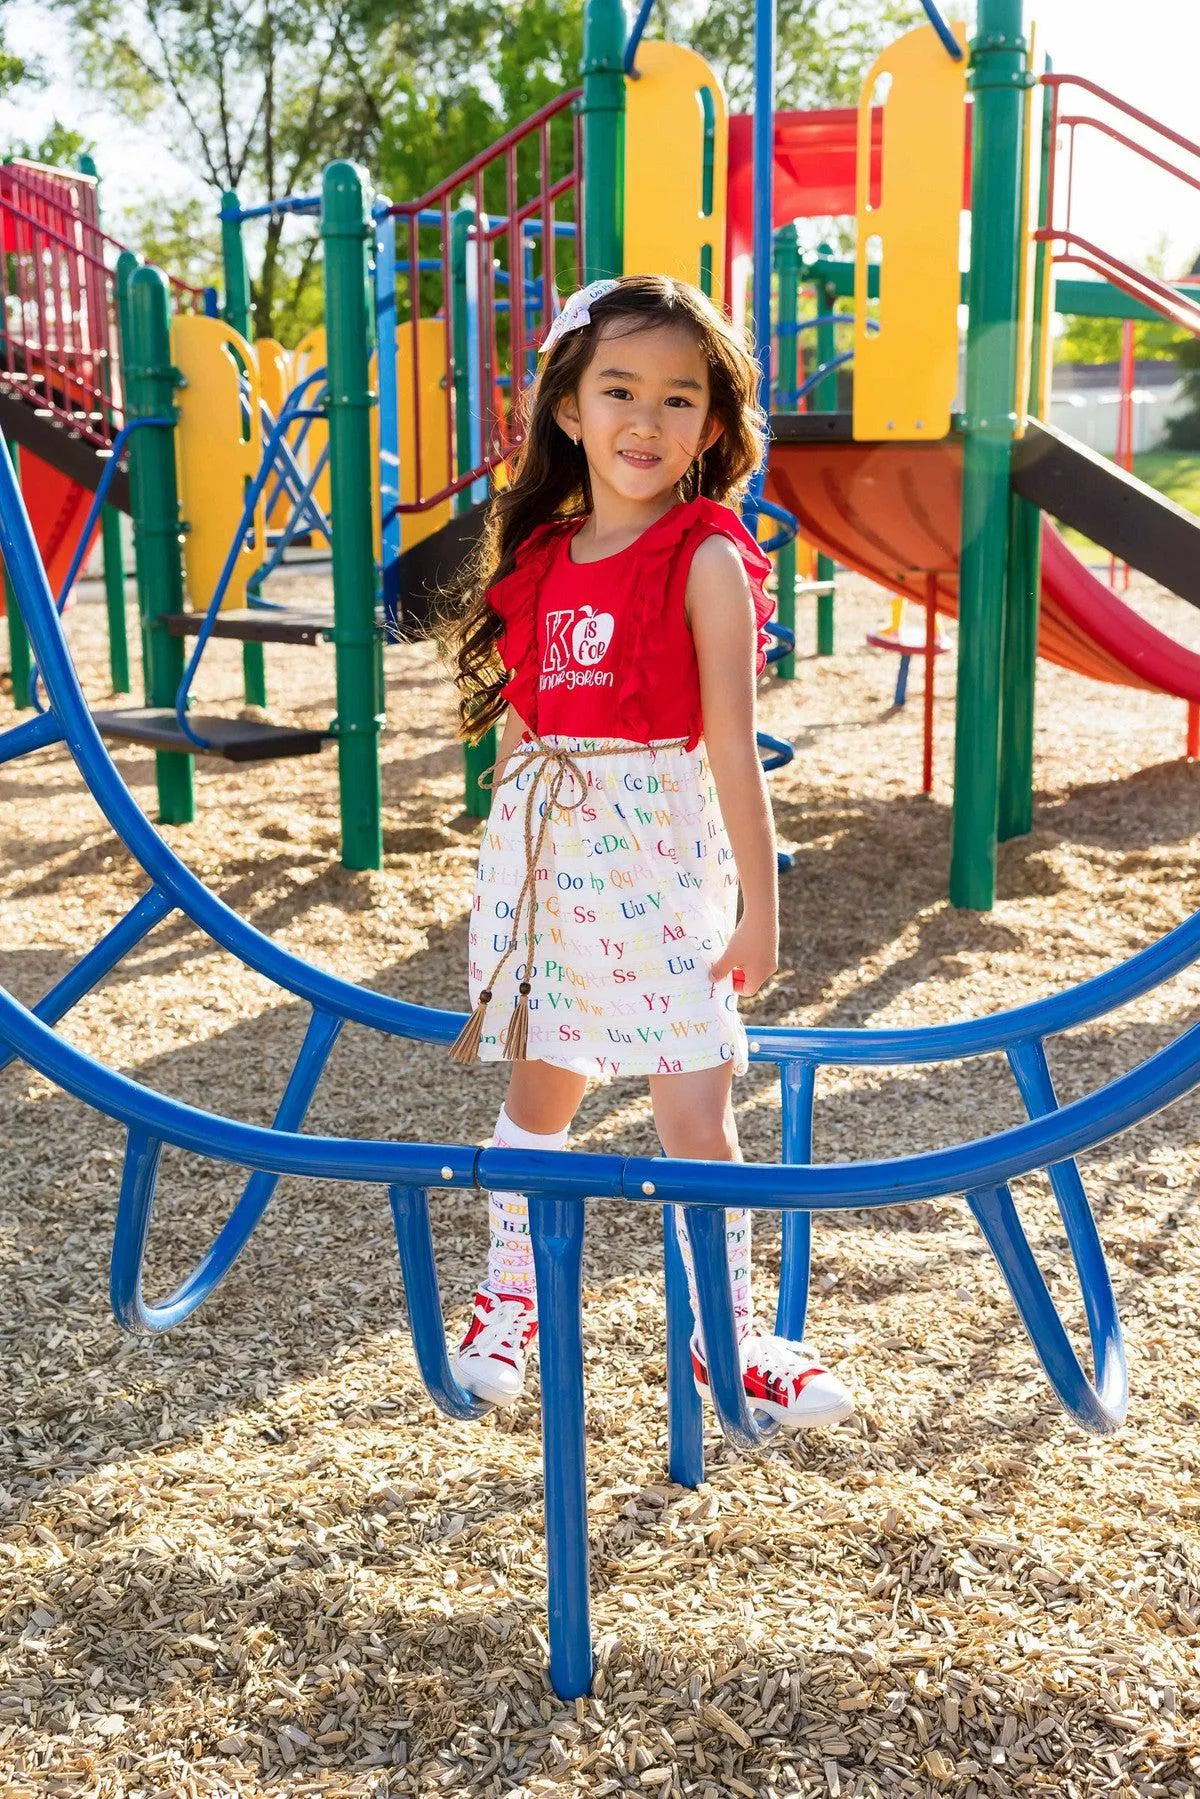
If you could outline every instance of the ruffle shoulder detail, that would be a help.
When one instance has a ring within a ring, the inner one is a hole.
[[[637,639],[628,658],[620,698],[621,716],[644,736],[652,735],[650,714],[656,685],[654,669],[660,663],[663,644],[677,636],[671,629],[675,612],[682,622],[687,580],[694,554],[702,542],[714,534],[726,537],[739,552],[751,591],[756,623],[756,671],[763,673],[770,639],[765,627],[776,607],[764,589],[772,564],[732,509],[702,496],[676,507],[646,533],[642,541],[639,574],[648,603],[640,608]],[[696,683],[697,712],[699,704],[698,679],[693,660],[690,676]],[[680,669],[681,680],[689,677]]]
[[[497,648],[510,675],[503,692],[505,700],[532,729],[536,727],[537,664],[537,598],[564,535],[578,521],[556,520],[537,526],[517,549],[512,569],[488,588],[486,598],[489,608],[501,619],[505,630]]]
[[[687,568],[700,543],[711,535],[723,535],[738,549],[749,583],[754,607],[757,638],[756,672],[761,675],[765,669],[767,651],[772,641],[766,627],[775,610],[774,600],[765,592],[765,582],[772,570],[771,561],[734,511],[716,502],[702,498],[692,503],[697,515],[691,534],[690,550],[686,557]]]

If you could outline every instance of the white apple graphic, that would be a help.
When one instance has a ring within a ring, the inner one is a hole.
[[[615,622],[613,615],[605,612],[596,612],[591,606],[581,608],[581,615],[573,630],[571,641],[572,654],[576,662],[583,666],[595,666],[603,660],[613,637]]]

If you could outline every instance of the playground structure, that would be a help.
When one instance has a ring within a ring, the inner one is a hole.
[[[720,1211],[742,1203],[785,1215],[778,1330],[795,1337],[805,1329],[812,1213],[966,1195],[1060,1403],[1087,1430],[1115,1429],[1128,1399],[1125,1362],[1113,1289],[1075,1158],[1191,1091],[1200,1080],[1200,1025],[1106,1086],[1058,1108],[1044,1041],[1106,1014],[1200,959],[1200,915],[1118,968],[1059,996],[980,1020],[923,1030],[758,1029],[751,1055],[780,1069],[781,1161],[732,1167],[613,1155],[531,1154],[451,1143],[413,1144],[306,1135],[301,1126],[345,1022],[422,1042],[447,1045],[462,1026],[462,1015],[408,1004],[339,980],[283,950],[237,916],[180,863],[123,786],[80,689],[12,467],[0,456],[0,549],[35,651],[49,707],[0,736],[0,763],[63,742],[106,818],[150,880],[148,890],[31,1011],[0,988],[0,1035],[13,1055],[126,1129],[126,1151],[112,1264],[113,1309],[128,1329],[163,1330],[195,1310],[229,1270],[267,1208],[281,1173],[387,1185],[419,1366],[435,1402],[455,1418],[478,1418],[484,1409],[453,1381],[434,1267],[429,1189],[514,1186],[529,1193],[540,1310],[551,1680],[564,1699],[584,1694],[591,1683],[580,1260],[586,1200],[648,1203],[663,1208],[667,1262],[670,1476],[688,1486],[704,1478],[700,1410],[688,1368],[689,1308],[667,1207],[683,1205],[693,1237],[715,1410],[729,1441],[748,1448],[767,1438],[741,1387]],[[311,1009],[308,1031],[270,1127],[251,1126],[170,1100],[70,1047],[52,1028],[164,920],[175,913]],[[374,231],[357,172],[335,164],[321,198],[327,249],[329,439],[337,636],[350,629],[363,694],[372,700],[376,667],[364,252]],[[1001,1052],[1008,1059],[1028,1121],[997,1136],[893,1160],[811,1165],[817,1073],[823,1066],[904,1066]],[[162,1150],[169,1144],[249,1170],[241,1199],[193,1274],[164,1302],[146,1301],[141,1276]],[[987,429],[983,462],[946,439],[928,407],[919,416],[930,441],[879,445],[846,435],[839,414],[801,413],[791,441],[776,421],[787,470],[790,441],[807,455],[815,418],[830,453],[882,458],[909,499],[919,491],[902,474],[924,457],[935,488],[953,498],[956,458],[968,513],[982,476],[1003,478],[1007,520],[1010,440]],[[168,390],[165,287],[155,270],[133,270],[128,283],[132,338],[145,352],[125,373],[147,384],[129,404],[135,492],[155,477],[168,495],[174,478]],[[1016,1212],[1009,1183],[1036,1169],[1048,1173],[1083,1293],[1095,1376],[1090,1379],[1072,1347]],[[975,128],[987,101],[1001,105],[1012,128],[1023,104],[1021,10],[1012,0],[982,0]],[[620,85],[627,49],[619,7],[592,5],[589,77]],[[479,463],[418,478],[412,508],[426,511],[469,489],[500,461],[482,439]],[[590,277],[616,262],[615,220],[584,183],[584,273]],[[370,804],[370,728],[339,735],[344,806]],[[965,644],[985,570],[969,531],[959,582]],[[846,461],[794,494],[799,507],[811,488],[846,492]],[[987,271],[972,270],[972,304],[991,316],[991,252]],[[1042,455],[1031,478],[1045,494],[1056,446],[1028,433]],[[986,378],[968,368],[968,418],[989,401]],[[765,6],[758,73],[768,88],[773,45]],[[617,21],[623,37],[604,62],[594,34]],[[919,54],[950,58],[943,33],[929,33]],[[420,396],[421,332],[412,332],[413,396]],[[519,369],[527,346],[518,308],[510,317]],[[601,106],[600,149],[615,133],[615,107]],[[359,583],[359,613],[344,620],[340,596]],[[414,265],[422,206],[407,222]],[[543,247],[555,241],[542,187]],[[541,269],[541,321],[550,299],[550,271]],[[909,565],[891,562],[891,585],[904,586]],[[989,516],[990,545],[1003,562],[1007,552]],[[339,718],[351,717],[339,662]],[[516,206],[501,230],[522,237]],[[953,528],[943,520],[935,532],[943,553]],[[360,816],[356,841],[368,842],[371,820]],[[871,356],[865,322],[855,355]],[[1020,132],[999,132],[1015,156]]]

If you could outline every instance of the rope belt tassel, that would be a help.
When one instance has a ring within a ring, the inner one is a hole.
[[[531,777],[524,808],[525,873],[514,909],[509,943],[480,994],[476,1006],[450,1050],[451,1059],[467,1066],[477,1060],[488,1006],[492,1000],[498,978],[518,947],[523,913],[526,921],[525,978],[518,983],[518,999],[502,1039],[505,1059],[517,1061],[528,1059],[529,1011],[535,940],[537,870],[554,809],[568,813],[582,805],[587,795],[587,780],[580,762],[596,757],[628,753],[637,747],[625,742],[595,744],[585,749],[567,749],[548,745],[536,737],[520,743],[509,757],[509,769],[497,780],[498,763],[478,776],[478,785],[494,792],[530,771]],[[536,834],[534,822],[538,807],[538,792],[544,784],[547,792]],[[686,748],[685,738],[652,747],[656,749]],[[569,782],[574,784],[577,796],[564,801],[563,791]]]

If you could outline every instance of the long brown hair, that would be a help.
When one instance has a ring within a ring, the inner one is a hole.
[[[564,335],[543,359],[533,386],[522,395],[519,426],[524,436],[511,464],[509,482],[494,495],[478,548],[447,593],[438,632],[456,664],[461,737],[474,742],[503,714],[506,678],[497,647],[504,626],[487,601],[488,588],[512,570],[518,550],[535,528],[552,520],[587,516],[592,504],[585,452],[566,437],[554,419],[560,403],[576,392],[605,326],[620,322],[624,334],[670,325],[689,329],[708,365],[710,392],[709,418],[721,422],[722,432],[680,485],[679,500],[703,496],[724,504],[739,501],[761,461],[765,443],[765,422],[757,401],[759,370],[744,340],[697,288],[661,275],[631,275],[590,306],[591,324]]]

